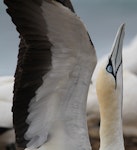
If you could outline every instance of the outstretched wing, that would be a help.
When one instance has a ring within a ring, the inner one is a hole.
[[[16,141],[19,147],[34,147],[36,148],[40,146],[45,142],[47,142],[50,134],[51,126],[56,115],[55,108],[62,102],[72,99],[79,99],[76,93],[79,86],[80,86],[79,95],[80,99],[86,102],[86,98],[90,81],[90,79],[96,63],[96,56],[95,51],[83,24],[76,15],[70,1],[68,0],[26,0],[28,1],[20,0],[5,0],[4,2],[8,7],[7,12],[8,12],[17,28],[17,30],[20,34],[20,42],[17,68],[15,75],[14,97],[13,106],[13,119],[16,135]]]

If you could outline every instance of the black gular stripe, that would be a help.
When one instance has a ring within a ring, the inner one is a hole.
[[[17,30],[20,34],[20,41],[18,59],[17,66],[15,74],[15,82],[14,89],[13,108],[12,107],[13,114],[13,121],[16,134],[16,142],[18,147],[25,148],[28,142],[24,137],[29,125],[26,123],[26,119],[28,115],[28,109],[30,101],[35,95],[36,90],[41,86],[43,82],[42,78],[51,68],[52,63],[51,56],[52,56],[51,51],[52,44],[49,40],[47,36],[47,25],[43,17],[41,8],[39,7],[43,4],[41,3],[45,0],[4,0],[5,3],[8,7],[7,12],[8,12],[17,28]],[[68,0],[63,1],[57,0],[59,2],[71,9],[74,13],[74,11],[73,7],[70,1]],[[51,0],[47,0],[48,3]]]

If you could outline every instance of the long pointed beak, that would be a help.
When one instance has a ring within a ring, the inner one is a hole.
[[[119,68],[122,63],[122,55],[123,41],[125,33],[125,24],[122,24],[119,28],[117,34],[113,45],[112,50],[110,57],[112,64],[113,68],[113,72],[116,77],[117,72]]]

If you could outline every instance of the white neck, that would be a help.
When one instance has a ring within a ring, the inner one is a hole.
[[[101,121],[100,134],[100,150],[124,150],[123,131],[122,133],[122,124],[121,111],[119,109],[115,109],[119,107],[117,101],[115,101],[113,106],[111,107],[108,106],[107,109],[104,108],[100,106]],[[111,103],[110,105],[112,105]]]
[[[108,74],[105,70],[102,69],[99,73],[97,80],[96,87],[98,99],[99,100],[100,112],[101,123],[100,128],[100,150],[124,150],[123,132],[122,127],[122,92],[120,91],[122,88],[122,83],[118,82],[117,81],[117,85],[115,84],[115,80],[113,76]]]

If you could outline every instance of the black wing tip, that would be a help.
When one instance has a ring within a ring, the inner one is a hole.
[[[60,3],[66,7],[68,7],[71,11],[75,13],[74,7],[73,6],[70,0],[55,0]]]

